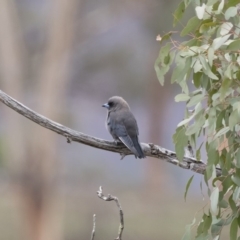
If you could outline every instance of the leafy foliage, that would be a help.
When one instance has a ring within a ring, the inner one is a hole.
[[[171,81],[180,85],[182,92],[175,97],[176,102],[186,102],[186,109],[191,108],[192,111],[186,111],[184,120],[179,123],[173,138],[178,158],[182,159],[184,155],[184,147],[189,143],[196,148],[196,141],[202,134],[205,140],[196,151],[196,157],[200,161],[200,148],[204,145],[207,155],[207,167],[204,178],[208,189],[209,201],[208,208],[204,208],[202,218],[198,224],[195,239],[219,239],[224,226],[230,225],[229,239],[233,240],[237,238],[238,229],[240,225],[240,216],[239,212],[240,200],[240,5],[239,0],[183,0],[178,6],[174,14],[174,26],[180,21],[188,7],[193,5],[195,12],[195,16],[191,18],[181,32],[180,36],[189,36],[189,41],[179,42],[173,40],[173,31],[160,38],[160,43],[168,41],[161,49],[155,64],[155,68],[159,81],[163,86],[166,74],[174,64]],[[187,226],[183,239],[191,239],[191,227],[196,226],[194,218],[193,223]],[[216,176],[216,165],[222,168],[222,176]],[[185,198],[192,180],[192,176],[186,185]],[[192,91],[191,85],[196,88]]]

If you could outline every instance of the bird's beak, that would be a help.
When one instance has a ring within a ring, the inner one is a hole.
[[[109,109],[109,105],[106,103],[101,106],[104,107],[108,109]]]

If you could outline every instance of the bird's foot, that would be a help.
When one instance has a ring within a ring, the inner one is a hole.
[[[124,144],[119,140],[114,140],[115,144],[118,146]]]

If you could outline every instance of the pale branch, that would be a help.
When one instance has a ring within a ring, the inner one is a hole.
[[[105,140],[90,136],[66,127],[43,116],[30,109],[0,90],[0,101],[20,114],[43,127],[55,132],[65,137],[66,137],[68,144],[72,141],[78,142],[92,147],[108,151],[119,153],[123,156],[132,154],[123,144],[119,145],[114,142],[107,141]],[[176,156],[176,153],[174,152],[152,143],[141,143],[141,145],[146,156],[147,156],[163,160],[178,166],[185,169],[189,169],[200,174],[204,174],[206,168],[206,164],[202,161],[198,161],[194,158],[190,156],[185,156],[182,161],[179,161]],[[221,175],[221,168],[216,169],[217,176]]]
[[[120,218],[120,224],[118,233],[118,237],[114,240],[122,240],[122,235],[124,227],[124,222],[123,211],[119,202],[118,198],[109,194],[107,195],[109,196],[104,196],[103,192],[102,191],[102,187],[100,186],[98,191],[97,192],[98,197],[105,201],[115,201],[119,210]]]
[[[93,227],[91,235],[91,240],[94,240],[95,235],[96,221],[96,214],[94,214],[93,217]]]

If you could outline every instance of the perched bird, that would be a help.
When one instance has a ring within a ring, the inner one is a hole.
[[[138,128],[136,120],[134,116],[130,110],[130,108],[127,102],[121,97],[117,96],[114,96],[109,99],[107,103],[103,104],[102,106],[108,109],[108,112],[106,122],[106,127],[116,142],[116,143],[120,141],[134,154],[136,158],[144,158],[145,156],[142,149],[138,139],[139,131],[138,133]]]

